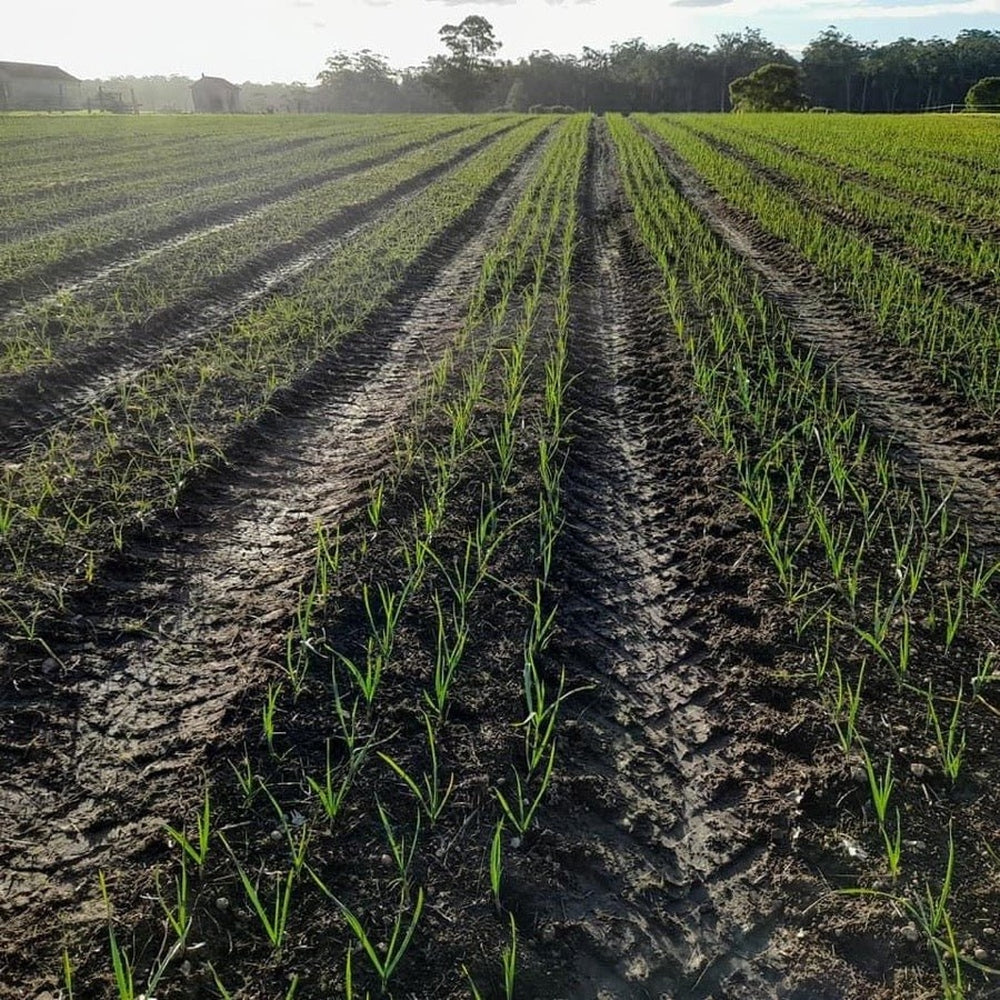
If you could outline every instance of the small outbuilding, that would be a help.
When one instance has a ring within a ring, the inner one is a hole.
[[[79,110],[83,107],[81,81],[56,66],[4,61],[0,61],[0,111],[36,111]]]
[[[220,113],[234,113],[240,111],[240,87],[222,78],[207,76],[203,75],[191,86],[194,108],[195,112]]]

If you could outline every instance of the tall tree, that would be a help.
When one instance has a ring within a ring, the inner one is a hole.
[[[450,54],[434,56],[427,63],[426,78],[429,85],[441,92],[461,111],[473,111],[479,106],[483,98],[495,88],[499,79],[498,68],[493,60],[502,45],[495,37],[491,23],[480,15],[470,15],[457,25],[446,24],[439,31],[439,36]]]
[[[848,110],[863,110],[861,98],[862,68],[866,52],[865,47],[834,26],[830,26],[808,44],[803,51],[801,62],[805,89],[812,103],[817,105]]]

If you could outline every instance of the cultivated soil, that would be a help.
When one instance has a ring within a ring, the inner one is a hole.
[[[563,500],[564,522],[546,599],[556,625],[542,664],[553,690],[564,683],[554,777],[534,827],[520,839],[507,832],[500,913],[484,873],[498,815],[494,787],[511,791],[511,765],[522,757],[524,594],[533,584],[535,531],[522,525],[538,502],[537,457],[521,449],[501,509],[509,534],[471,607],[472,632],[440,751],[455,788],[440,823],[421,825],[414,871],[426,898],[421,924],[390,985],[394,998],[469,998],[471,977],[485,998],[504,996],[499,965],[512,914],[518,929],[517,997],[545,1000],[916,1000],[940,995],[928,947],[908,934],[909,917],[884,901],[835,894],[857,884],[879,888],[876,840],[865,827],[867,786],[844,754],[806,676],[813,654],[777,591],[753,521],[737,497],[731,466],[705,433],[687,359],[664,313],[657,275],[635,231],[604,122],[595,120],[583,181],[570,327],[570,403]],[[261,707],[284,678],[285,641],[314,562],[317,521],[339,532],[346,567],[326,627],[348,653],[365,638],[361,585],[399,583],[393,533],[421,509],[423,466],[398,467],[394,444],[408,427],[443,447],[448,431],[440,409],[424,415],[415,405],[435,364],[456,339],[482,264],[540,159],[544,141],[406,275],[394,305],[282,395],[273,412],[231,442],[226,460],[188,484],[176,512],[137,532],[34,644],[7,643],[0,654],[0,999],[58,997],[63,947],[76,970],[76,997],[113,996],[101,871],[114,904],[118,939],[136,960],[138,985],[165,952],[158,892],[178,875],[178,850],[164,824],[191,831],[208,781],[215,831],[268,876],[288,862],[285,817],[314,815],[301,773],[321,775],[330,747],[330,664],[318,661],[298,697],[282,701],[272,750],[261,736]],[[980,552],[996,551],[1000,433],[899,358],[799,261],[722,202],[662,143],[658,148],[677,185],[762,283],[905,468],[950,483]],[[241,998],[282,998],[298,975],[298,998],[343,996],[349,934],[340,910],[307,878],[298,887],[289,940],[276,957],[244,899],[227,851],[216,841],[203,868],[189,871],[196,908],[187,953],[175,955],[155,997],[219,997],[218,981]],[[336,825],[313,827],[309,862],[337,899],[350,899],[385,943],[398,892],[378,810],[411,836],[414,796],[371,754]],[[436,609],[423,597],[405,609],[372,743],[412,767],[427,766],[421,704]],[[7,445],[67,417],[97,382],[150,362],[168,343],[155,332],[133,351],[128,341],[71,362],[58,403],[28,393],[22,414],[4,400],[0,437]],[[475,524],[491,462],[482,448],[463,463],[438,557],[445,566],[460,558],[462,529]],[[251,294],[270,294],[266,273],[309,258],[304,246],[171,321],[172,336],[198,336],[211,306],[232,315]],[[997,871],[985,862],[979,885],[957,895],[956,918],[995,964]],[[996,837],[1000,815],[989,774],[996,741],[986,736],[965,794],[968,842]],[[916,779],[902,782],[898,802],[921,804],[920,861],[938,867],[942,839],[924,802],[945,793]],[[496,344],[474,340],[457,350],[444,400],[459,393],[465,371]],[[316,241],[348,239],[389,202],[314,234]],[[390,475],[380,529],[366,517],[370,485]],[[528,423],[542,412],[540,345],[525,402]],[[360,951],[354,958],[354,995],[379,991]],[[246,794],[234,772],[258,775],[271,794]],[[482,419],[495,419],[498,373],[492,372]],[[989,980],[972,976],[969,997],[1000,995]],[[904,754],[922,743],[901,736]]]

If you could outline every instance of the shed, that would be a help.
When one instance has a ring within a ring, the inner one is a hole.
[[[195,112],[224,113],[234,113],[240,111],[240,87],[222,78],[203,75],[191,86],[194,108]]]
[[[0,110],[7,111],[16,110],[39,111],[64,110],[78,110],[82,108],[81,81],[56,66],[4,61],[0,61]]]

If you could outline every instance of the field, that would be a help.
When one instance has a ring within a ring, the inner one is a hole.
[[[402,998],[911,1000],[1000,997],[1000,232],[996,124],[992,118],[771,115],[0,118],[0,940],[0,998]]]

